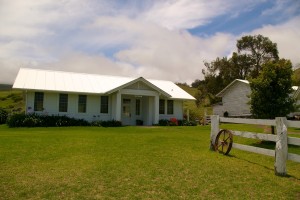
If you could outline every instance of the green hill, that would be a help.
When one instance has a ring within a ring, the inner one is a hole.
[[[212,108],[210,107],[205,107],[202,105],[201,104],[198,108],[196,105],[195,101],[185,101],[184,104],[184,112],[186,113],[188,109],[190,114],[190,119],[192,120],[197,119],[201,121],[202,120],[205,113],[205,111],[207,115],[213,114],[212,113]],[[190,87],[186,85],[180,84],[176,84],[188,93],[194,97],[198,90],[195,88]]]
[[[0,95],[0,108],[2,108],[9,112],[9,113],[16,112],[20,112],[24,111],[24,107],[25,102],[23,96],[23,92],[21,91],[16,90],[12,90],[10,86],[10,89],[6,87],[5,89],[2,87],[1,86]],[[4,85],[0,85],[2,86]]]
[[[11,90],[12,89],[12,85],[6,84],[0,84],[0,90]]]

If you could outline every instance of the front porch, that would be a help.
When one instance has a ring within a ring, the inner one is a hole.
[[[159,120],[159,93],[155,91],[143,90],[145,91],[124,89],[117,92],[116,94],[112,95],[112,112],[116,121],[121,121],[123,125],[150,125],[157,124]]]

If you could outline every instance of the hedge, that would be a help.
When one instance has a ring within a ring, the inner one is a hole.
[[[158,125],[161,126],[196,126],[197,124],[197,122],[193,121],[181,120],[177,120],[177,122],[176,122],[172,120],[164,119],[160,119]]]
[[[122,126],[121,122],[113,120],[109,121],[101,121],[89,123],[89,122],[83,119],[78,119],[65,116],[54,115],[48,116],[33,114],[13,114],[13,115],[9,117],[7,121],[7,125],[10,127],[55,127],[76,126],[94,126],[113,127]]]
[[[7,120],[8,116],[8,112],[2,108],[0,108],[0,124],[5,124]]]

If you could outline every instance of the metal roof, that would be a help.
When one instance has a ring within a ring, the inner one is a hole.
[[[223,97],[225,93],[226,93],[228,89],[238,82],[241,82],[246,84],[249,85],[249,81],[240,79],[236,79],[229,84],[221,91],[215,96],[219,97]],[[295,98],[300,94],[300,88],[297,86],[292,86],[293,91],[291,95]]]
[[[221,91],[215,96],[219,97],[223,97],[223,96],[228,89],[233,85],[238,82],[243,82],[241,83],[249,84],[249,81],[240,79],[236,79],[229,84]]]
[[[108,94],[121,89],[125,87],[138,81],[142,81],[150,87],[155,90],[169,98],[176,99],[190,100],[194,100],[196,99],[186,92],[171,81],[155,80],[145,79],[141,77],[137,78],[127,77],[113,76],[92,74],[76,73],[73,72],[55,71],[26,68],[21,68],[18,73],[13,86],[14,89],[29,90],[52,91],[56,91],[77,93],[100,94]]]

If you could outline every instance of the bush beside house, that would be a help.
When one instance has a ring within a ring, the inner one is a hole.
[[[106,121],[96,121],[89,123],[88,121],[81,119],[72,118],[65,116],[54,116],[56,115],[48,116],[32,114],[13,114],[13,115],[9,117],[7,121],[7,125],[10,127],[55,127],[76,126],[92,126],[113,127],[119,127],[123,124],[119,121],[114,120]]]
[[[8,112],[2,108],[0,108],[0,124],[5,124],[7,120],[8,116]]]

